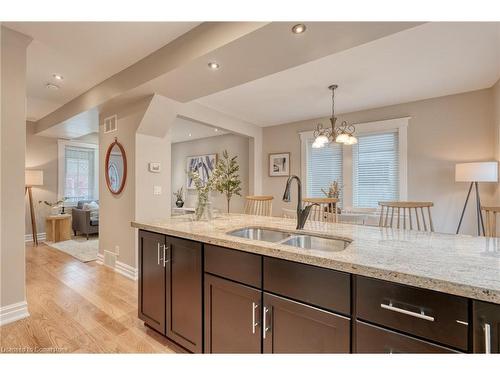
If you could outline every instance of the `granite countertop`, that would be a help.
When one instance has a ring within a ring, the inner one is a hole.
[[[336,252],[301,249],[281,244],[240,238],[225,234],[229,231],[245,227],[265,227],[295,232],[296,220],[273,217],[267,217],[236,214],[224,214],[209,222],[200,222],[192,221],[189,215],[178,216],[160,220],[132,222],[132,227],[212,244],[327,268],[452,294],[500,304],[500,238],[492,238],[422,232],[337,223],[307,222],[303,232],[345,238],[352,241],[345,250]]]

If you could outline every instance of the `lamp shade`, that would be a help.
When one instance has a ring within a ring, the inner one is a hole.
[[[25,170],[25,185],[28,186],[39,186],[43,185],[43,170]]]
[[[498,182],[498,162],[474,162],[472,163],[462,163],[456,164],[455,173],[455,182]]]

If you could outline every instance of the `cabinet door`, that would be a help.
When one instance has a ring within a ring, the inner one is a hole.
[[[167,237],[166,259],[167,271],[166,278],[167,282],[166,299],[166,336],[192,352],[197,353],[202,353],[202,247],[201,243],[178,238]]]
[[[485,302],[473,301],[473,313],[474,327],[473,344],[475,353],[500,353],[500,305]]]
[[[264,353],[350,353],[350,319],[339,315],[270,294],[264,292],[264,305],[262,329],[263,333]]]
[[[138,315],[147,325],[161,333],[165,334],[165,294],[166,296],[165,281],[166,269],[163,262],[162,256],[163,247],[165,244],[165,236],[161,234],[144,231],[139,231],[139,285],[138,294],[139,310]]]
[[[262,291],[217,277],[205,273],[205,352],[210,353],[261,353],[261,335],[260,320]]]

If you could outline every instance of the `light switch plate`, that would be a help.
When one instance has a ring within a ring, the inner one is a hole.
[[[161,171],[161,164],[158,162],[150,162],[148,165],[148,170],[152,173],[160,173]]]
[[[161,195],[162,191],[162,187],[160,186],[155,185],[154,188],[154,195]]]

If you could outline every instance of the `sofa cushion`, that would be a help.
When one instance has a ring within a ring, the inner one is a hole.
[[[92,220],[91,218],[90,223],[90,225],[93,226],[99,226],[99,222],[98,218],[97,220]]]
[[[85,204],[88,204],[93,202],[97,204],[97,205],[99,204],[99,200],[82,200],[77,202],[77,208],[82,209],[86,209],[84,208]]]

